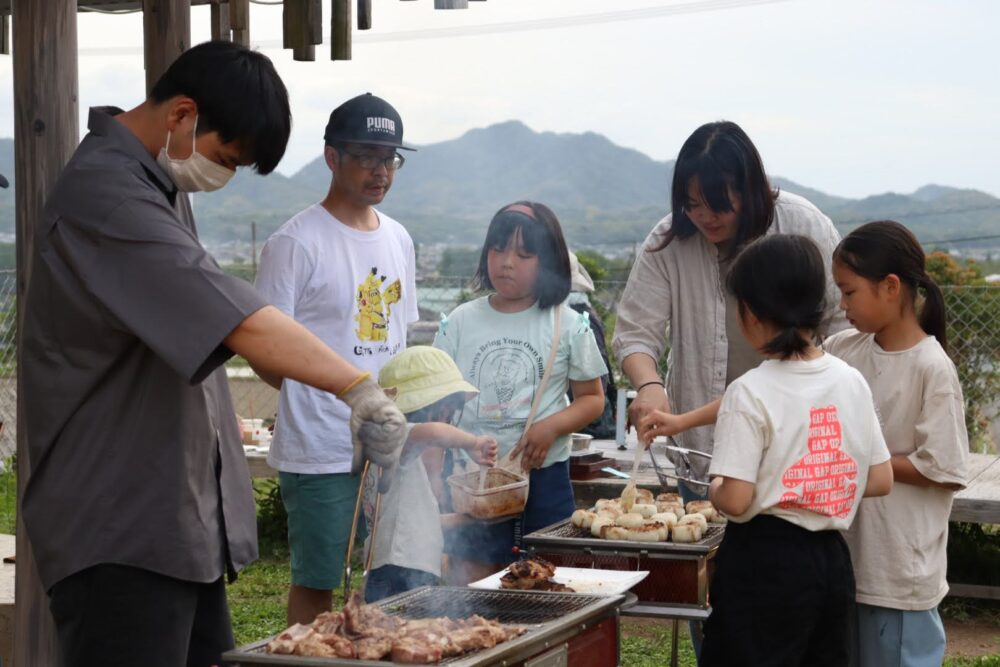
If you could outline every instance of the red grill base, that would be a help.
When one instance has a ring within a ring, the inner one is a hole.
[[[714,559],[705,557],[686,560],[640,556],[633,557],[621,555],[595,554],[577,551],[552,551],[550,547],[537,547],[532,554],[550,561],[557,566],[580,568],[591,568],[624,571],[648,570],[650,574],[631,590],[641,602],[650,602],[700,605],[705,607],[708,582],[714,570]],[[704,582],[699,580],[702,569],[704,573]],[[700,589],[703,584],[704,594]]]

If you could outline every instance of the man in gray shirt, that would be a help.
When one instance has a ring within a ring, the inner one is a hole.
[[[223,580],[257,557],[254,501],[222,363],[235,352],[276,377],[288,377],[335,394],[350,406],[355,446],[378,465],[394,466],[405,435],[405,420],[372,379],[333,352],[307,330],[268,304],[249,284],[225,274],[200,245],[186,192],[221,188],[241,165],[252,165],[263,175],[273,170],[284,153],[291,122],[286,89],[267,57],[226,42],[199,45],[181,55],[153,88],[149,100],[127,112],[111,108],[91,109],[89,132],[63,172],[36,227],[32,271],[24,306],[23,363],[26,425],[32,473],[23,498],[23,517],[53,614],[65,665],[212,666],[233,643]],[[382,426],[367,430],[364,444],[356,436],[362,419]]]

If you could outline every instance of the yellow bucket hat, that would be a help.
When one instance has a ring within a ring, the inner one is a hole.
[[[379,383],[384,389],[396,389],[394,400],[401,412],[410,413],[426,407],[452,394],[464,393],[467,401],[479,393],[478,389],[466,381],[452,358],[444,351],[428,346],[412,346],[392,358],[379,372]]]

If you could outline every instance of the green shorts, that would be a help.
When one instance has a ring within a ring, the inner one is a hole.
[[[342,584],[344,564],[360,477],[347,474],[309,474],[278,472],[282,500],[288,516],[288,535],[291,558],[291,584],[319,590],[333,590]]]

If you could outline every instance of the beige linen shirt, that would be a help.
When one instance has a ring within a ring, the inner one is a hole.
[[[966,485],[968,448],[962,392],[955,367],[935,338],[930,336],[905,351],[887,352],[874,341],[874,336],[850,329],[828,339],[823,347],[860,371],[870,385],[882,422],[882,430],[892,455],[905,455],[921,474],[938,483]],[[854,565],[858,603],[911,611],[934,608],[949,590],[946,580],[948,524],[954,492],[940,487],[922,487],[896,482],[888,496],[864,499],[853,526],[845,533]]]
[[[679,413],[694,409],[722,396],[725,390],[730,346],[726,325],[726,296],[716,247],[698,233],[684,240],[676,239],[664,249],[654,252],[641,251],[634,263],[622,298],[617,308],[617,322],[612,345],[619,362],[632,354],[643,353],[658,361],[665,351],[669,332],[669,353],[666,383],[672,411]],[[825,315],[819,333],[824,335],[847,328],[846,319],[838,307],[840,294],[834,283],[829,263],[840,237],[829,218],[803,197],[782,191],[776,201],[774,220],[767,233],[801,234],[815,241],[826,261],[827,283]],[[689,448],[711,453],[714,427],[707,426],[688,431],[677,437],[678,443]],[[644,249],[656,246],[670,227],[673,216],[668,215],[656,225],[644,243]],[[692,456],[696,474],[705,478],[709,462]]]

